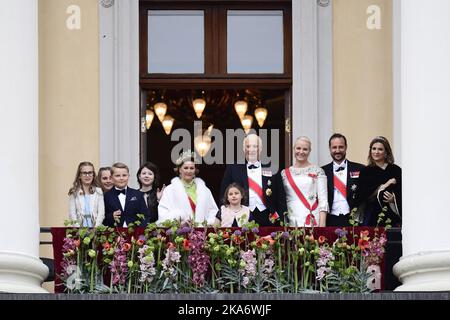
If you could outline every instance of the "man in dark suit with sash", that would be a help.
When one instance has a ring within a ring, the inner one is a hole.
[[[112,227],[115,225],[119,227],[127,227],[129,223],[133,223],[138,219],[137,215],[141,213],[144,217],[141,226],[144,227],[149,223],[150,217],[150,213],[144,199],[143,194],[139,190],[133,189],[128,187],[129,173],[128,167],[122,163],[117,163],[112,166],[112,178],[114,185],[114,187],[104,195],[105,209],[105,219],[103,223],[104,225]]]
[[[245,189],[245,205],[249,207],[250,211],[250,220],[253,220],[261,226],[279,226],[280,222],[284,221],[284,213],[287,211],[286,206],[286,201],[280,175],[271,171],[270,166],[262,165],[259,158],[262,148],[262,139],[254,134],[250,134],[244,140],[244,150],[246,161],[244,164],[231,164],[227,166],[221,185],[221,192],[220,197],[222,198],[228,185],[232,183],[238,183]]]
[[[330,154],[333,160],[332,162],[322,167],[327,177],[328,201],[330,210],[327,216],[326,222],[327,226],[349,226],[350,213],[354,206],[354,202],[358,186],[359,174],[364,165],[346,160],[347,140],[342,134],[336,133],[329,138],[329,146]]]

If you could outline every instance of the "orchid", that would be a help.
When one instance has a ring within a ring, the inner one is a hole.
[[[278,293],[310,291],[331,292],[369,292],[375,288],[368,279],[378,274],[383,262],[387,240],[384,230],[355,227],[347,229],[336,228],[333,234],[321,234],[320,229],[300,228],[291,229],[285,228],[277,230],[261,228],[254,222],[243,225],[241,229],[195,228],[193,223],[182,224],[175,222],[166,224],[161,229],[152,224],[143,231],[139,229],[103,228],[94,229],[78,228],[67,229],[62,245],[62,258],[59,275],[65,290],[72,293],[95,292],[106,292],[102,285],[104,279],[109,282],[108,293],[154,293],[175,292],[179,293],[202,292],[274,292]]]

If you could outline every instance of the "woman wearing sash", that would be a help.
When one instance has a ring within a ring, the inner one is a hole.
[[[158,208],[158,219],[157,224],[161,224],[167,220],[178,220],[182,222],[193,221],[199,224],[206,223],[208,225],[213,225],[215,221],[215,217],[218,209],[211,192],[203,180],[195,176],[198,172],[195,162],[195,154],[189,150],[181,155],[176,161],[176,166],[175,171],[179,176],[172,179],[171,184],[166,187],[160,201]]]
[[[282,170],[281,174],[285,190],[288,210],[289,225],[295,227],[325,227],[328,209],[327,192],[327,178],[322,168],[307,161],[311,151],[311,143],[308,137],[299,137],[296,141],[294,147],[295,162],[293,166]]]

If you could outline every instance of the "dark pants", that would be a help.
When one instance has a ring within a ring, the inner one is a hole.
[[[337,215],[327,214],[326,222],[326,226],[332,226],[341,227],[350,226],[349,220],[350,216],[350,214],[335,216]]]
[[[273,224],[270,220],[270,215],[269,210],[265,209],[266,210],[260,211],[256,206],[255,210],[250,212],[249,222],[250,221],[255,221],[260,226],[280,226],[280,219],[276,220],[275,220]]]

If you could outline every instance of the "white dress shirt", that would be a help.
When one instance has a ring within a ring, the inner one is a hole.
[[[332,208],[330,213],[336,216],[349,214],[350,210],[347,200],[335,186],[334,189],[334,196],[333,201]],[[347,160],[345,160],[339,165],[333,161],[333,175],[336,175],[343,184],[347,186],[347,172],[348,168],[347,164]],[[339,167],[343,167],[345,169],[338,172],[336,171]]]
[[[125,209],[126,195],[127,187],[126,187],[122,190],[125,190],[125,194],[121,193],[118,195],[118,199],[119,199],[122,209],[122,211],[125,211]],[[122,227],[127,227],[127,225],[125,221],[124,222]],[[123,189],[119,189],[115,187],[116,190],[121,190]]]
[[[247,165],[247,174],[249,178],[250,178],[258,184],[261,188],[262,190],[262,173],[261,162],[257,161],[253,163],[248,162]],[[250,187],[249,190],[249,207],[250,211],[254,211],[256,207],[260,211],[262,211],[266,209],[266,207],[256,192],[254,192]],[[248,169],[250,165],[253,165],[257,167],[257,168]]]

